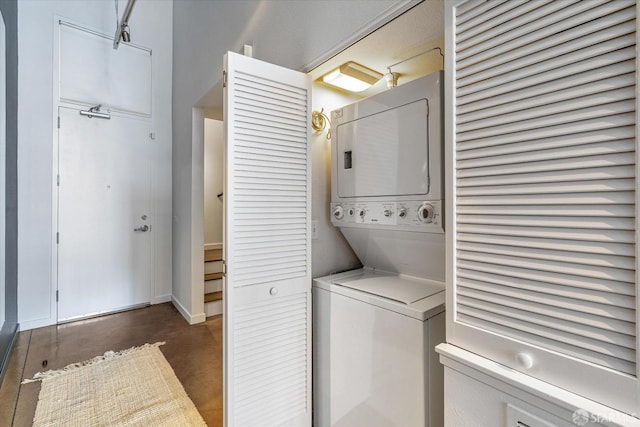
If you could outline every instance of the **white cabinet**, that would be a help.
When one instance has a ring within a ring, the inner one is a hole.
[[[496,367],[510,370],[626,414],[640,414],[640,384],[638,380],[637,228],[637,33],[636,0],[600,1],[452,1],[447,2],[445,104],[447,263],[447,343],[441,350],[449,355],[455,347],[490,360]],[[462,425],[449,420],[446,425]]]

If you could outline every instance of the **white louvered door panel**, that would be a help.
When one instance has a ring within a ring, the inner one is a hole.
[[[310,80],[305,74],[230,52],[225,57],[226,87],[224,91],[225,160],[224,257],[226,265],[224,284],[224,382],[225,426],[311,426],[311,298],[310,210],[311,196],[309,133],[307,124],[310,113]]]
[[[447,185],[449,302],[448,342],[627,413],[640,413],[638,372],[637,187],[637,5],[635,0],[491,1],[450,1],[447,8]],[[534,365],[527,368],[526,355]]]

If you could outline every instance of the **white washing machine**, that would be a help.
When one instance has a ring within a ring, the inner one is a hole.
[[[443,426],[443,368],[433,347],[444,341],[444,283],[371,271],[367,268],[315,279],[313,283],[314,337],[314,426],[359,427],[397,427]]]
[[[364,266],[362,269],[315,279],[313,283],[314,371],[314,425],[318,427],[439,427],[443,426],[443,369],[433,348],[445,340],[444,289],[445,240],[443,219],[442,148],[442,72],[437,72],[332,112],[332,182],[331,221],[342,233]]]

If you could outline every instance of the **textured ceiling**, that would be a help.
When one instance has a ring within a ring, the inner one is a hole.
[[[315,81],[328,72],[349,61],[354,61],[385,74],[388,66],[411,57],[428,49],[438,46],[444,49],[444,0],[425,0],[400,16],[343,51],[329,60],[309,72]],[[442,58],[437,51],[432,51],[393,67],[392,71],[400,73],[399,85],[442,68]],[[359,94],[365,97],[386,89],[386,84],[382,79],[371,88]]]

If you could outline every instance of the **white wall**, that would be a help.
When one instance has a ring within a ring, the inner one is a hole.
[[[222,243],[223,239],[222,232],[223,220],[222,216],[223,200],[216,196],[223,191],[223,122],[216,120],[205,118],[204,142],[204,245]]]
[[[113,1],[59,0],[25,0],[18,3],[19,58],[18,157],[18,208],[19,216],[18,235],[18,309],[19,321],[23,330],[56,323],[55,285],[52,276],[53,248],[52,241],[54,229],[52,223],[53,202],[52,195],[54,123],[53,56],[54,14],[109,35],[115,32],[115,9]],[[171,293],[171,237],[171,212],[172,182],[171,178],[172,128],[171,119],[172,43],[173,39],[171,26],[174,3],[168,1],[138,0],[129,21],[133,42],[153,49],[153,125],[156,136],[152,162],[152,191],[155,202],[154,253],[155,276],[152,303],[169,300]],[[126,4],[126,0],[119,0],[120,15]]]
[[[174,148],[173,153],[173,243],[173,299],[188,313],[186,317],[191,322],[201,318],[202,277],[199,271],[203,263],[202,244],[196,244],[203,234],[202,210],[198,206],[203,198],[203,187],[194,180],[193,166],[203,162],[204,151],[197,142],[194,146],[192,107],[211,107],[200,100],[221,80],[223,55],[228,51],[239,51],[245,43],[253,46],[253,57],[286,67],[306,71],[313,65],[353,43],[366,34],[363,30],[377,27],[417,1],[370,0],[248,1],[216,1],[182,0],[174,4],[173,121]],[[191,221],[200,215],[200,221]]]
[[[315,133],[312,137],[312,220],[317,221],[318,239],[312,240],[312,277],[320,277],[335,272],[360,267],[360,262],[338,229],[331,224],[330,219],[329,205],[331,201],[331,141],[326,138],[326,131],[319,134]],[[324,113],[329,117],[332,110],[355,102],[360,98],[353,95],[344,94],[327,88],[319,84],[314,84],[313,89],[312,109],[319,111],[324,108]]]

